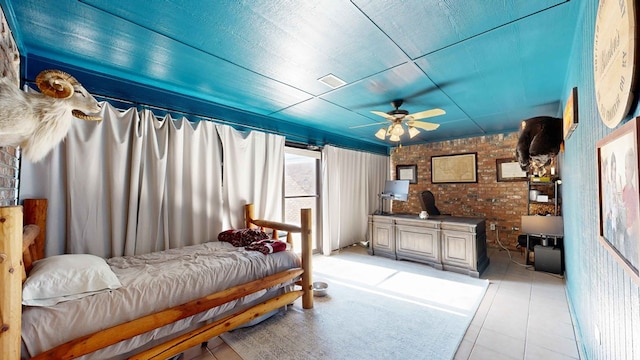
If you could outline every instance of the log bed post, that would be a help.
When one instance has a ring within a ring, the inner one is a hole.
[[[254,227],[253,222],[252,224],[254,213],[254,204],[246,204],[244,210],[245,208],[245,227],[250,228]]]
[[[301,209],[301,229],[302,227],[301,237],[302,265],[304,271],[302,275],[302,287],[304,292],[302,298],[303,309],[309,309],[313,308],[312,270],[312,226],[311,209]]]
[[[300,284],[303,290],[302,301],[302,305],[304,309],[309,309],[313,308],[312,267],[312,253],[313,249],[312,240],[312,209],[301,209],[301,227],[291,225],[254,219],[254,204],[245,204],[245,217],[246,227],[249,228],[255,225],[266,227],[275,227],[273,231],[283,230],[288,232],[288,239],[292,231],[301,233],[301,252],[303,275],[302,273]]]
[[[22,265],[23,231],[23,215],[21,206],[13,206],[9,207],[0,207],[0,280],[3,285],[0,288],[0,349],[2,349],[2,358],[9,360],[20,359],[21,345],[21,333]]]
[[[32,224],[37,225],[40,231],[38,235],[35,239],[35,246],[36,252],[34,261],[45,257],[46,231],[47,208],[48,204],[47,199],[23,199],[24,217],[24,224]]]

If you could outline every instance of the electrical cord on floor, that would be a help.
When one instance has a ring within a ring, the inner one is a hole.
[[[499,239],[499,231],[497,227],[496,228],[496,240],[499,245],[502,249],[506,250],[509,257],[510,261],[516,264],[524,267],[529,269],[530,268],[533,266],[529,265],[528,265],[520,263],[516,261],[512,258],[511,253],[509,249],[503,245]]]
[[[551,273],[543,272],[542,272],[543,274],[553,277],[560,279],[565,279],[564,275],[559,275]]]
[[[499,245],[502,249],[506,250],[509,257],[510,261],[516,264],[524,267],[528,270],[533,271],[534,269],[533,265],[528,265],[520,263],[516,261],[512,258],[510,250],[501,243],[499,239],[499,231],[496,227],[496,240]],[[548,275],[555,278],[564,279],[564,275],[559,275],[548,273],[545,272],[544,274]]]

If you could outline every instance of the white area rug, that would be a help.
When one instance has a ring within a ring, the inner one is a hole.
[[[291,360],[312,359],[428,359],[432,360],[452,359],[487,289],[488,281],[472,278],[468,276],[434,269],[426,265],[368,255],[364,249],[354,247],[333,256],[314,256],[314,281],[326,281],[329,285],[327,297],[315,297],[314,309],[302,310],[300,298],[285,312],[281,312],[255,326],[235,330],[221,336],[244,360],[263,359]]]

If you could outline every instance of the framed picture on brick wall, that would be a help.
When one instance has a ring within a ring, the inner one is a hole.
[[[417,165],[396,165],[396,180],[409,180],[409,184],[417,184]]]
[[[525,181],[528,179],[528,175],[527,171],[521,169],[519,162],[517,160],[509,158],[504,158],[502,159],[496,159],[496,176],[498,182],[505,181]]]
[[[477,183],[477,153],[464,153],[462,154],[451,155],[433,156],[431,159],[431,177],[432,183]]]

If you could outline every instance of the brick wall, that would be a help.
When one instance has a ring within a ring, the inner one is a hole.
[[[4,147],[0,146],[0,206],[8,206],[17,205],[18,189],[19,151],[16,148],[9,146]],[[19,78],[20,56],[2,8],[0,8],[0,76],[10,78],[19,87]]]
[[[18,158],[17,149],[13,147],[0,147],[0,206],[10,206],[17,205],[18,189],[19,163]]]
[[[436,204],[441,212],[459,216],[475,216],[487,218],[487,240],[489,246],[498,246],[496,239],[509,248],[514,249],[517,244],[517,236],[521,233],[511,228],[520,227],[520,215],[526,215],[528,190],[527,181],[498,182],[496,174],[496,159],[510,158],[514,159],[517,140],[517,133],[486,136],[402,147],[391,153],[392,175],[395,179],[395,165],[417,165],[418,184],[410,184],[410,194],[407,202],[393,201],[393,212],[419,213],[421,206],[418,196],[421,191],[430,190],[435,194]],[[477,175],[478,183],[431,184],[431,155],[448,155],[471,152],[477,153],[478,170]],[[489,226],[491,222],[496,223],[496,231],[491,231]]]

